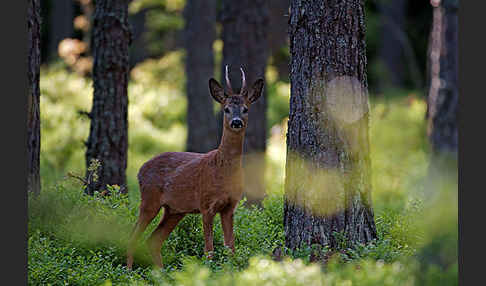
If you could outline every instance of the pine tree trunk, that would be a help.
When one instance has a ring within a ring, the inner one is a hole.
[[[139,63],[143,61],[149,57],[149,53],[147,49],[147,43],[145,35],[147,29],[146,24],[146,15],[149,9],[143,9],[134,14],[129,15],[128,20],[132,29],[132,35],[133,41],[129,52],[129,65],[131,70],[134,67]]]
[[[58,45],[63,39],[72,37],[74,30],[73,26],[74,14],[74,10],[73,1],[58,0],[51,1],[51,7],[49,23],[49,31],[48,52],[48,56],[51,60],[58,57]]]
[[[127,131],[127,116],[128,102],[127,91],[129,63],[128,58],[128,51],[131,35],[127,20],[128,12],[128,0],[99,0],[95,2],[94,22],[92,36],[92,48],[94,61],[93,68],[93,82],[94,90],[93,105],[90,115],[91,121],[89,138],[87,142],[86,163],[88,168],[92,159],[98,159],[102,165],[98,172],[98,179],[89,183],[87,193],[92,194],[97,190],[105,189],[107,184],[113,185],[118,184],[126,192],[126,176],[128,135]],[[90,176],[89,169],[86,176]]]
[[[366,67],[364,5],[360,0],[341,1],[337,0],[317,1],[292,0],[290,20],[291,87],[290,111],[288,124],[284,219],[286,246],[293,249],[306,245],[318,244],[333,247],[338,246],[332,232],[343,232],[348,242],[366,243],[377,237],[371,201],[370,165],[368,128],[369,118]]]
[[[433,21],[429,47],[429,65],[430,78],[428,100],[428,134],[434,153],[450,153],[457,157],[458,139],[457,112],[459,92],[458,89],[458,19],[457,14],[458,4],[458,0],[436,1],[432,0],[431,3],[439,3],[433,9]]]
[[[221,70],[221,81],[224,83],[225,65],[229,65],[229,76],[233,89],[237,92],[241,87],[241,73],[239,68],[243,67],[248,85],[253,84],[257,78],[264,78],[268,55],[268,48],[267,31],[269,17],[268,4],[266,0],[252,0],[232,1],[224,0],[221,15],[221,20],[223,27],[222,37],[223,41],[223,58]],[[267,104],[266,91],[250,108],[248,126],[246,130],[244,146],[244,174],[245,178],[244,191],[249,203],[257,203],[262,200],[265,194],[265,183],[264,179],[266,140],[266,114]]]
[[[206,1],[188,0],[184,11],[184,15],[186,26],[184,32],[184,40],[186,52],[186,60],[185,67],[187,78],[186,87],[188,102],[187,114],[188,134],[186,146],[186,150],[190,152],[207,152],[217,147],[217,125],[216,118],[214,114],[213,101],[209,94],[208,83],[209,78],[213,77],[214,69],[213,43],[216,36],[215,30],[216,16],[216,0],[210,0]]]
[[[40,92],[39,80],[40,72],[40,42],[41,34],[40,30],[41,24],[40,9],[40,0],[28,0],[27,20],[28,32],[28,81],[29,85],[28,96],[27,125],[27,149],[28,167],[27,190],[37,195],[39,194],[41,189],[40,180]]]

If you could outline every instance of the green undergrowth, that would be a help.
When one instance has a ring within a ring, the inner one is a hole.
[[[70,182],[66,181],[44,191],[41,196],[29,199],[29,281],[30,285],[60,284],[91,285],[105,282],[120,283],[194,285],[215,284],[231,285],[251,282],[260,285],[269,280],[274,285],[281,285],[279,281],[284,281],[284,285],[302,285],[306,283],[337,282],[349,279],[359,281],[359,277],[352,277],[353,269],[359,268],[363,271],[382,271],[370,278],[369,283],[388,280],[384,285],[397,285],[397,281],[410,282],[409,273],[415,270],[408,267],[413,264],[402,262],[414,253],[407,245],[407,237],[403,242],[386,233],[396,227],[396,219],[405,220],[408,215],[401,214],[391,218],[379,217],[377,223],[382,238],[368,245],[348,245],[343,237],[339,249],[332,251],[315,247],[298,249],[295,253],[283,248],[284,263],[276,263],[271,260],[273,250],[284,244],[283,213],[283,197],[276,195],[268,196],[264,201],[262,209],[240,205],[235,214],[236,253],[232,255],[223,245],[223,237],[219,216],[215,221],[214,236],[215,252],[212,260],[208,260],[203,253],[204,243],[201,218],[197,215],[187,215],[171,234],[162,249],[164,271],[153,270],[145,243],[141,242],[136,252],[134,270],[129,272],[125,266],[125,252],[128,235],[136,220],[137,208],[129,204],[127,196],[115,192],[111,197],[102,197],[98,194],[93,197],[82,195],[81,189],[69,188]],[[317,250],[322,256],[331,255],[329,264],[323,269],[310,263],[310,254]],[[157,217],[149,226],[140,241],[145,241],[161,217]],[[334,278],[322,275],[321,271],[332,274]],[[340,238],[340,234],[336,233],[335,237]],[[199,279],[197,284],[193,279]]]
[[[285,236],[283,227],[286,117],[288,113],[288,84],[277,81],[271,66],[267,73],[269,99],[266,184],[267,196],[261,208],[249,207],[242,201],[235,214],[236,253],[232,255],[224,246],[219,215],[215,218],[214,237],[215,252],[212,260],[205,259],[202,223],[199,215],[187,215],[172,233],[162,248],[163,270],[154,270],[144,242],[161,219],[162,212],[154,219],[142,236],[135,254],[134,270],[130,271],[125,267],[125,252],[127,240],[137,218],[140,201],[136,173],[143,162],[163,151],[183,151],[186,134],[183,59],[183,53],[173,52],[160,59],[147,61],[132,70],[129,92],[129,142],[127,176],[129,194],[123,195],[116,191],[109,197],[83,195],[83,187],[80,182],[67,176],[68,172],[83,175],[85,166],[83,141],[88,137],[89,122],[81,111],[89,111],[92,92],[90,81],[57,67],[43,68],[41,80],[41,167],[42,191],[39,197],[29,197],[28,230],[28,285],[167,285],[457,285],[457,176],[435,178],[438,183],[429,183],[428,173],[430,152],[425,135],[426,126],[424,120],[426,105],[423,99],[407,91],[394,91],[371,100],[370,130],[372,170],[372,195],[378,239],[367,245],[349,245],[339,232],[334,234],[340,243],[337,249],[321,249],[315,245],[292,252],[284,248]],[[272,261],[272,252],[279,247],[283,250],[282,262]],[[312,256],[327,257],[325,266],[310,262]]]

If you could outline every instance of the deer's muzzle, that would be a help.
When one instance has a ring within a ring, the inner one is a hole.
[[[239,118],[235,118],[233,119],[232,119],[230,123],[230,127],[234,129],[239,129],[244,127],[244,121]]]

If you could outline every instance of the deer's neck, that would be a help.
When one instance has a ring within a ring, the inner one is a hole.
[[[234,163],[241,162],[242,158],[243,151],[244,133],[244,129],[242,132],[236,133],[229,130],[225,127],[223,131],[221,142],[218,148],[219,157],[223,162],[223,164]]]

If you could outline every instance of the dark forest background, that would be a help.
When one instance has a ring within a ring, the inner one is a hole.
[[[428,1],[413,1],[399,0],[393,1],[374,0],[365,2],[366,14],[366,53],[368,61],[368,76],[369,88],[373,96],[387,88],[396,88],[424,90],[427,82],[427,52],[432,21],[432,7]],[[133,43],[130,48],[130,68],[148,58],[160,58],[169,52],[184,48],[183,30],[184,26],[183,12],[184,1],[140,0],[131,1],[128,20],[133,30]],[[41,13],[42,20],[41,33],[41,64],[48,64],[60,59],[58,50],[60,42],[67,38],[83,41],[89,46],[90,20],[94,4],[90,0],[66,1],[45,0],[42,4]],[[288,37],[287,33],[289,1],[270,0],[268,6],[268,15],[270,23],[268,33],[268,46],[271,55],[268,61],[278,69],[278,80],[289,82],[289,72],[288,68],[289,56]],[[217,33],[215,39],[221,39],[221,16],[222,0],[215,1]],[[87,48],[79,55],[89,57],[91,52]],[[84,71],[81,62],[78,68]]]

